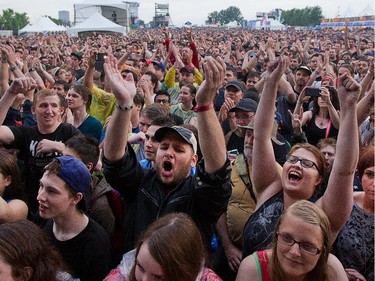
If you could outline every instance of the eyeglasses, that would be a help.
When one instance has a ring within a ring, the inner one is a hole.
[[[235,118],[241,120],[249,120],[255,116],[255,114],[251,114],[253,115],[235,115]]]
[[[294,164],[298,162],[298,161],[300,162],[302,167],[306,168],[310,168],[314,167],[320,172],[318,167],[313,161],[306,159],[302,159],[292,155],[291,155],[287,157],[286,161],[292,164]]]
[[[308,254],[312,255],[316,255],[320,253],[321,253],[321,249],[320,249],[309,243],[303,242],[299,242],[295,240],[289,235],[285,234],[277,233],[276,235],[277,241],[283,244],[288,246],[292,246],[296,243],[297,243],[301,251]]]
[[[169,103],[169,100],[167,99],[159,99],[154,101],[156,102],[154,103],[161,103],[166,104],[164,103]]]

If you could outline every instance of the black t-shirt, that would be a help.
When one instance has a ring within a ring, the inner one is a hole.
[[[110,270],[110,240],[108,235],[104,229],[92,219],[89,219],[89,222],[87,226],[83,231],[73,238],[65,241],[61,241],[57,240],[53,233],[53,221],[49,220],[46,224],[43,229],[49,238],[53,245],[55,245],[71,272],[70,272],[74,278],[80,278],[81,281],[99,281],[103,280]]]
[[[29,127],[25,126],[15,127],[9,127],[13,134],[15,140],[11,145],[12,147],[20,150],[19,157],[24,161],[25,167],[24,175],[25,191],[28,197],[28,203],[30,211],[36,213],[38,206],[36,198],[39,187],[39,181],[43,174],[44,167],[52,161],[56,157],[62,155],[57,152],[54,152],[46,154],[36,155],[37,146],[41,140],[45,139],[58,142],[65,142],[73,136],[81,133],[79,132],[80,131],[70,124],[61,123],[53,133],[47,134],[40,133],[37,126]]]

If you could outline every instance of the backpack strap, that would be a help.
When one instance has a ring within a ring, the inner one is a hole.
[[[252,199],[253,199],[256,204],[257,202],[257,200],[253,188],[251,180],[250,181],[249,168],[247,162],[245,159],[243,154],[238,154],[234,162],[235,168],[237,173],[240,177],[244,184],[248,190]]]

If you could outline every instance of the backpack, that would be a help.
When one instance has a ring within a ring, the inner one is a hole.
[[[115,218],[115,230],[113,235],[111,239],[111,243],[112,253],[116,253],[123,250],[124,236],[124,227],[123,229],[124,222],[124,218],[125,204],[123,199],[120,194],[116,189],[112,188],[112,189],[104,193],[106,196],[110,207]],[[101,196],[94,198],[91,202],[90,207],[92,208],[97,200]]]

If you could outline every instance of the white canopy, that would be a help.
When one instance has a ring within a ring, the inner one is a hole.
[[[75,16],[74,20],[76,24],[82,23],[95,13],[99,13],[103,15],[107,14],[110,18],[113,11],[116,11],[118,17],[120,18],[122,13],[126,14],[127,8],[127,4],[120,0],[84,0],[78,4],[74,4]]]
[[[40,16],[34,23],[30,25],[25,26],[23,29],[19,30],[19,33],[42,33],[49,32],[66,31],[66,27],[60,26],[56,24],[49,18],[45,16]]]
[[[81,32],[94,31],[99,31],[114,32],[124,34],[125,32],[125,28],[107,19],[100,14],[96,12],[90,17],[85,21],[67,30],[68,35],[76,35]]]
[[[273,19],[268,19],[265,21],[265,25],[262,25],[260,21],[257,21],[256,24],[256,29],[260,29],[264,28],[268,30],[284,30],[286,29],[285,25],[284,25],[278,21]]]

